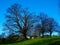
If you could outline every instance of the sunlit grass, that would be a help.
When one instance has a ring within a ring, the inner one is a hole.
[[[60,37],[53,37],[51,38],[37,38],[24,41],[20,42],[13,43],[7,44],[0,44],[3,45],[58,45],[60,41]]]

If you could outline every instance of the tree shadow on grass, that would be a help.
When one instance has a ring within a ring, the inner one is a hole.
[[[20,41],[10,41],[10,42],[2,42],[2,43],[0,43],[0,44],[14,44],[14,43],[20,43],[26,41],[26,40],[20,40]],[[27,39],[28,40],[28,39]]]
[[[50,40],[45,40],[39,41],[29,44],[30,45],[60,45],[60,40],[55,39],[57,40],[53,39],[48,39]]]
[[[60,45],[60,41],[57,41],[53,42],[47,45]]]

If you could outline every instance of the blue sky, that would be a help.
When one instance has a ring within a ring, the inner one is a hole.
[[[3,27],[4,26],[2,26],[5,21],[5,16],[7,8],[14,4],[14,3],[18,3],[22,5],[22,7],[27,8],[25,7],[30,8],[28,9],[32,12],[36,12],[38,14],[41,12],[43,12],[47,14],[49,16],[54,18],[58,23],[60,26],[60,17],[58,11],[59,10],[58,5],[58,0],[0,0],[0,32],[3,32],[1,31]]]

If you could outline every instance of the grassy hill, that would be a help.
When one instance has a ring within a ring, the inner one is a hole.
[[[37,38],[28,40],[21,42],[12,43],[8,44],[0,44],[1,45],[60,45],[60,37],[55,37],[51,38]]]

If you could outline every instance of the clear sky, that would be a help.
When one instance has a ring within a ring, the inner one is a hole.
[[[47,14],[49,16],[54,18],[58,23],[60,26],[60,17],[58,13],[59,8],[58,7],[58,0],[0,0],[0,32],[3,32],[1,31],[3,27],[4,26],[2,26],[5,21],[5,17],[6,9],[15,3],[18,3],[22,5],[22,7],[27,8],[25,7],[30,8],[28,9],[32,12],[36,12],[38,14],[41,12],[43,12]]]

